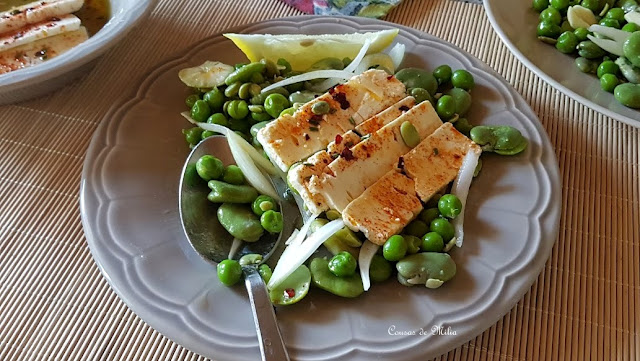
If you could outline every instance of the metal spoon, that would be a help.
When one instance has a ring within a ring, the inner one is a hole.
[[[183,168],[179,194],[180,213],[183,229],[188,240],[196,252],[209,262],[215,265],[228,257],[233,239],[219,223],[216,214],[217,206],[207,200],[208,188],[205,182],[200,179],[195,170],[195,164],[200,157],[208,154],[217,157],[226,165],[235,164],[226,139],[222,136],[211,136],[202,141],[192,150]],[[243,266],[246,289],[249,296],[263,361],[288,361],[289,357],[283,341],[266,287],[257,270],[258,265]],[[264,263],[274,252],[282,240],[291,234],[296,217],[299,213],[296,207],[285,201],[281,203],[281,212],[285,220],[283,231],[278,235],[265,234],[258,242],[245,242],[236,253],[235,259],[247,254],[261,254]],[[284,182],[274,179],[273,184],[282,195],[286,189]]]

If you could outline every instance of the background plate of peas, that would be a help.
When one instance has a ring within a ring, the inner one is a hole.
[[[579,5],[588,9],[594,16],[589,22],[630,32],[640,30],[640,26],[629,24],[624,18],[625,13],[640,10],[635,0],[485,0],[484,5],[491,23],[507,47],[522,63],[552,86],[581,103],[605,115],[636,127],[640,127],[640,110],[629,106],[640,107],[640,86],[633,87],[629,84],[615,90],[618,84],[629,82],[625,75],[640,73],[640,68],[630,68],[628,73],[624,75],[619,67],[610,65],[617,57],[595,45],[586,36],[591,34],[583,27],[573,28],[567,20],[567,10],[569,6]]]
[[[529,141],[528,149],[515,156],[483,155],[483,168],[471,187],[465,218],[465,241],[463,247],[450,252],[458,267],[456,277],[438,289],[402,286],[394,279],[372,285],[371,290],[356,298],[342,298],[314,287],[301,302],[275,309],[290,356],[295,360],[424,360],[446,352],[462,344],[487,329],[512,308],[536,279],[548,257],[557,236],[561,194],[558,166],[551,145],[535,115],[517,92],[485,64],[452,45],[425,33],[377,20],[360,18],[294,17],[259,23],[228,31],[250,33],[295,34],[350,33],[358,31],[376,31],[398,27],[400,32],[395,41],[406,45],[407,51],[403,67],[418,67],[432,70],[443,64],[470,71],[475,80],[468,120],[475,125],[505,124],[518,128]],[[158,65],[126,99],[112,107],[97,129],[86,156],[81,191],[81,213],[87,241],[95,261],[114,290],[133,311],[158,331],[195,352],[219,361],[259,360],[259,350],[248,299],[243,287],[226,287],[217,279],[215,267],[202,259],[190,246],[181,229],[178,206],[178,189],[182,166],[189,152],[182,130],[191,126],[181,116],[190,93],[178,77],[179,70],[213,60],[231,64],[247,61],[232,42],[220,35],[213,35]]]

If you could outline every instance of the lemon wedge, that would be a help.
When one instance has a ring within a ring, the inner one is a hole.
[[[375,32],[342,34],[303,35],[284,34],[280,35],[260,34],[241,34],[229,33],[223,35],[231,40],[247,57],[252,62],[258,61],[264,58],[275,62],[280,58],[286,59],[291,65],[293,70],[304,71],[320,59],[331,57],[342,59],[346,57],[353,59],[368,38],[371,43],[368,54],[380,52],[392,43],[399,31],[397,28]]]

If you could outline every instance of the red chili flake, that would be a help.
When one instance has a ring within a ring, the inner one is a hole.
[[[322,115],[319,115],[315,114],[311,116],[308,122],[313,125],[319,125],[320,123],[323,119]]]
[[[342,157],[347,161],[355,159],[352,152],[349,148],[344,148],[346,149],[343,149],[340,155]]]
[[[337,134],[335,138],[335,144],[337,145],[341,144],[341,143],[343,139],[343,137],[339,134]]]
[[[404,105],[400,107],[399,110],[403,112],[405,112],[409,110],[410,108],[408,106]]]
[[[350,106],[350,104],[346,98],[346,95],[343,93],[335,93],[333,94],[332,95],[333,99],[339,103],[341,108],[341,109],[345,110],[349,108]]]
[[[393,77],[393,75],[389,75],[388,77],[387,75],[387,80],[391,80]]]
[[[286,288],[284,292],[284,296],[288,298],[293,298],[295,295],[295,290],[291,288]]]
[[[310,136],[306,133],[304,133],[304,136],[305,140],[310,140]]]

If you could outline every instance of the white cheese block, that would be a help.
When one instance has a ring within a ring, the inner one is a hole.
[[[0,53],[0,74],[6,73],[15,70],[39,64],[63,53],[88,39],[88,34],[85,28],[83,27],[77,30],[42,39],[1,52]]]
[[[380,70],[369,70],[334,88],[330,91],[301,106],[293,115],[285,115],[270,123],[258,132],[257,139],[262,145],[269,158],[280,168],[285,171],[293,164],[306,158],[318,151],[327,148],[328,144],[334,140],[336,135],[352,130],[363,121],[400,100],[405,96],[405,86],[395,78]],[[323,115],[315,115],[312,111],[313,105],[320,101],[325,101],[330,105],[331,111]],[[366,88],[358,79],[367,78]],[[376,95],[372,91],[382,96]]]
[[[407,120],[413,124],[422,140],[438,128],[442,123],[437,114],[429,102],[423,102],[409,110],[399,117],[356,145],[336,159],[326,167],[323,174],[316,176],[312,176],[309,182],[309,191],[321,194],[327,202],[328,207],[342,212],[350,202],[359,196],[370,186],[390,170],[397,167],[399,158],[411,150],[403,141],[400,130],[402,124]]]
[[[4,12],[0,12],[0,34],[2,34],[15,31],[27,25],[41,22],[46,20],[75,12],[82,8],[85,0],[49,0],[45,1],[38,1],[17,7]]]
[[[363,232],[367,239],[378,245],[383,245],[389,237],[398,233],[422,211],[422,204],[416,194],[414,181],[394,169],[390,171],[368,188],[345,208],[343,214],[343,219],[346,225],[353,230]]]
[[[0,36],[0,51],[4,51],[42,39],[58,35],[67,32],[78,30],[81,25],[80,19],[73,15],[69,14],[34,24],[31,24],[17,30],[4,34]]]
[[[355,128],[358,133],[362,135],[370,134],[376,132],[385,125],[396,119],[415,105],[415,98],[408,96],[381,112],[371,117],[360,124]]]

